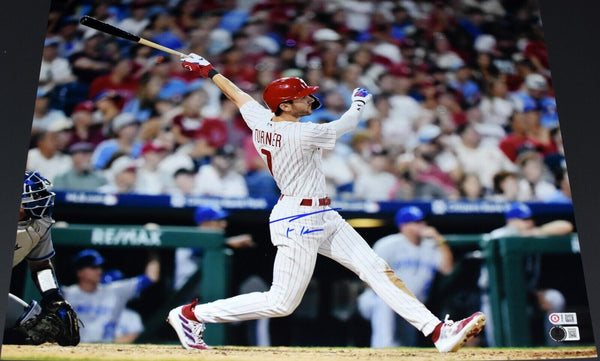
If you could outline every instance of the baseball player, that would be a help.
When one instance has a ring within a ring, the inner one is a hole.
[[[536,226],[531,208],[526,203],[514,202],[504,214],[505,218],[505,225],[490,232],[485,240],[507,237],[556,236],[570,234],[573,230],[573,224],[566,220],[558,219]],[[539,254],[525,257],[525,276],[528,286],[528,295],[534,298],[540,310],[548,314],[555,312],[562,312],[565,305],[564,295],[556,289],[538,289],[538,282],[541,264],[541,257]],[[481,270],[478,282],[481,292],[481,309],[489,314],[491,310],[491,304],[489,292],[489,271],[485,264]],[[548,338],[548,330],[551,326],[548,317],[544,317],[545,334],[547,346],[556,346],[556,342]],[[496,346],[492,327],[487,327],[485,335],[488,346]],[[492,317],[489,322],[496,322]]]
[[[424,302],[428,296],[430,287],[437,272],[448,275],[453,269],[453,257],[450,249],[443,238],[435,228],[427,225],[423,211],[415,206],[407,206],[399,209],[395,216],[395,222],[398,228],[399,232],[384,237],[374,243],[373,248],[376,254],[386,261],[395,273],[399,276],[418,299]],[[392,309],[384,303],[382,299],[375,295],[372,289],[368,288],[358,298],[358,310],[364,318],[370,321],[371,327],[371,347],[378,348],[417,345],[417,331],[407,323],[397,317]]]
[[[4,342],[11,344],[28,344],[37,345],[47,342],[55,342],[62,346],[76,346],[80,341],[78,320],[76,315],[69,303],[65,301],[59,287],[51,260],[55,253],[52,242],[50,229],[54,223],[52,215],[55,193],[50,191],[52,184],[38,172],[32,171],[26,171],[24,181],[15,248],[13,259],[13,268],[26,259],[34,282],[42,297],[40,304],[33,300],[29,305],[15,295],[9,294],[5,327]]]
[[[173,289],[180,290],[197,271],[201,261],[202,251],[201,249],[181,247],[175,249],[175,263],[174,284]],[[208,230],[225,232],[227,227],[227,222],[228,212],[219,208],[207,206],[198,206],[194,212],[194,220],[199,230]],[[248,247],[252,247],[255,245],[250,234],[241,234],[239,235],[227,237],[225,242],[227,246],[233,249]]]
[[[73,306],[85,326],[81,331],[81,341],[87,343],[110,343],[115,342],[116,333],[118,322],[128,301],[138,296],[141,291],[159,279],[160,267],[158,260],[154,259],[150,260],[146,266],[145,274],[136,277],[123,279],[108,283],[101,283],[103,274],[102,269],[104,258],[96,251],[92,249],[85,249],[77,254],[72,261],[77,274],[78,283],[61,288],[65,297]]]
[[[406,287],[382,258],[376,255],[365,240],[330,205],[321,164],[322,149],[332,149],[337,139],[354,129],[359,123],[363,109],[373,96],[367,90],[358,88],[353,91],[351,106],[339,119],[325,124],[299,122],[302,117],[310,114],[321,105],[313,94],[318,90],[318,86],[308,86],[301,78],[291,77],[274,80],[264,89],[263,98],[269,109],[264,107],[222,75],[205,59],[195,54],[181,59],[183,67],[213,81],[226,96],[238,107],[245,122],[252,132],[254,146],[263,159],[282,193],[269,218],[271,241],[277,249],[274,265],[272,285],[267,292],[254,292],[203,304],[192,303],[174,308],[169,312],[167,320],[174,329],[183,347],[187,349],[209,349],[202,337],[206,323],[232,322],[290,315],[298,305],[311,279],[318,253],[331,258],[354,272],[364,281],[395,311],[425,335],[429,336],[440,352],[457,351],[468,339],[482,331],[486,317],[480,312],[458,322],[442,321],[430,312]]]
[[[141,315],[137,312],[127,307],[122,312],[115,328],[115,336],[114,343],[133,343],[137,338],[145,329]],[[106,271],[103,272],[101,283],[105,284],[124,279],[124,276],[121,271],[115,269]]]

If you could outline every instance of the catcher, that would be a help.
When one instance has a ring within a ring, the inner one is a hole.
[[[13,262],[13,268],[26,259],[35,284],[42,296],[40,303],[34,300],[29,304],[9,293],[4,336],[4,344],[13,344],[38,345],[46,342],[57,343],[62,346],[76,346],[80,341],[78,320],[76,314],[69,303],[64,299],[59,289],[53,266],[50,260],[55,254],[52,243],[50,230],[55,221],[51,218],[55,194],[49,190],[52,186],[51,182],[35,171],[26,171],[25,175]]]

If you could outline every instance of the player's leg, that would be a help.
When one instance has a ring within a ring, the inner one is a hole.
[[[273,282],[268,292],[254,292],[203,304],[194,304],[181,306],[174,309],[169,313],[168,320],[177,333],[182,345],[186,348],[207,348],[203,341],[201,336],[204,329],[204,323],[219,323],[241,321],[289,315],[299,304],[312,276],[317,256],[318,245],[320,241],[316,235],[299,236],[297,232],[288,232],[288,226],[282,222],[271,224],[271,234],[272,242],[277,248],[273,269]]]
[[[24,313],[28,306],[28,304],[19,298],[9,293],[8,298],[7,308],[5,322],[5,329],[10,328],[16,326],[19,319]]]
[[[195,306],[194,313],[199,321],[206,323],[216,323],[240,321],[271,317],[279,317],[289,315],[299,304],[311,278],[316,260],[316,252],[308,252],[304,249],[295,249],[290,246],[278,246],[273,269],[273,282],[268,292],[254,292]]]
[[[305,250],[295,250],[288,246],[280,245],[275,258],[273,282],[268,292],[253,292],[204,304],[198,304],[194,303],[177,307],[170,311],[167,320],[176,332],[183,347],[187,349],[209,349],[210,347],[205,344],[202,336],[205,329],[205,323],[223,323],[273,317],[282,317],[290,314],[299,304],[311,278],[317,255],[316,251],[311,254]]]
[[[337,230],[331,237],[321,244],[319,253],[335,260],[354,272],[373,289],[378,296],[397,313],[426,336],[430,335],[438,350],[442,352],[454,351],[461,347],[467,340],[480,332],[485,324],[485,316],[481,313],[477,313],[467,318],[457,322],[448,321],[443,323],[424,306],[394,273],[384,260],[380,258],[357,232],[336,213],[328,212],[327,218],[336,225]]]
[[[41,307],[35,300],[28,304],[16,296],[9,293],[5,322],[5,330],[3,343],[8,344],[31,344],[31,340],[29,340],[25,331],[18,326],[22,325],[29,320],[34,318],[41,313]]]
[[[419,330],[426,336],[432,333],[436,325],[440,323],[440,319],[434,315],[407,289],[402,280],[398,278],[384,260],[379,257],[359,234],[335,212],[328,212],[325,217],[332,223],[334,223],[337,230],[331,237],[322,243],[319,249],[319,253],[336,261],[354,272],[373,289],[376,294],[397,313]]]

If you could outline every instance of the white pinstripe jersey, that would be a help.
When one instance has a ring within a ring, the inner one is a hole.
[[[240,111],[248,127],[252,130],[253,142],[256,149],[269,168],[282,194],[295,197],[308,198],[321,198],[327,196],[327,191],[324,174],[322,170],[322,149],[333,149],[336,139],[336,133],[334,129],[316,123],[288,122],[272,122],[271,119],[275,116],[272,112],[255,101],[251,101],[241,106]]]

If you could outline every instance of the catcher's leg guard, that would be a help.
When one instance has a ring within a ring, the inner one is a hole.
[[[25,313],[21,316],[17,322],[19,326],[23,325],[27,321],[36,317],[41,313],[42,309],[40,305],[34,300],[32,300],[32,301],[28,306],[25,311]]]
[[[29,305],[24,301],[18,297],[10,293],[8,295],[7,310],[6,308],[4,328],[7,329],[16,326],[18,322]]]
[[[23,345],[32,344],[31,340],[22,326],[27,322],[35,319],[42,311],[41,306],[34,300],[28,305],[19,299],[15,297],[19,302],[15,303],[16,305],[21,306],[25,305],[25,312],[15,321],[11,321],[11,324],[7,324],[8,327],[5,331],[3,341],[4,344],[14,344]]]

